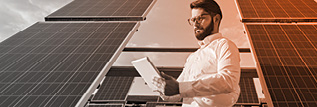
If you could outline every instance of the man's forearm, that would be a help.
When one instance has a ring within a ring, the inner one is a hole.
[[[224,93],[229,93],[233,91],[233,85],[237,84],[235,83],[233,83],[232,79],[233,78],[228,75],[219,73],[215,74],[213,74],[207,77],[200,79],[196,81],[180,82],[179,81],[180,93],[181,97],[187,97],[202,96],[219,94]]]

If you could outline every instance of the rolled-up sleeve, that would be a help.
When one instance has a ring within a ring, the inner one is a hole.
[[[239,85],[240,73],[240,58],[238,49],[234,43],[225,39],[218,41],[219,42],[216,49],[215,50],[217,57],[217,73],[211,74],[207,74],[202,78],[195,81],[180,82],[179,84],[180,88],[180,95],[183,97],[190,97],[199,96],[214,95],[218,94],[229,93],[233,91],[237,88],[239,88],[238,83]]]

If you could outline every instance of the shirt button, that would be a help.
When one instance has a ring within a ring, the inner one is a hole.
[[[210,102],[210,100],[208,99],[206,99],[206,102]]]
[[[210,102],[210,100],[205,98],[203,98],[201,99],[205,102]]]

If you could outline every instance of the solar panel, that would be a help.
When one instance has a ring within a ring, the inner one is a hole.
[[[237,3],[240,11],[242,15],[242,21],[245,22],[317,22],[317,3],[313,0],[236,0]]]
[[[96,104],[94,105],[88,105],[88,107],[124,107],[124,104],[103,104],[105,105],[99,104],[98,105]]]
[[[126,100],[127,95],[134,78],[135,77],[128,77],[110,76],[106,76],[105,79],[101,85],[98,91],[92,99],[91,103],[92,102],[98,102],[103,101],[120,100],[122,101]]]
[[[253,80],[253,78],[257,77],[257,76],[256,72],[242,72],[241,74],[240,83],[239,81],[240,91],[241,89],[240,95],[237,102],[236,103],[236,104],[247,105],[260,105],[260,103],[256,92],[255,87]]]
[[[157,102],[147,102],[146,105],[146,107],[156,107],[158,105]],[[161,104],[161,106],[162,106],[162,105]]]
[[[316,49],[317,43],[317,24],[245,24],[252,44],[252,48],[253,52],[257,58],[258,65],[258,72],[259,76],[265,96],[268,102],[269,106],[283,107],[286,106],[308,106],[313,107],[317,106],[317,99],[316,95],[317,89],[317,78],[316,80],[317,72],[317,47]]]
[[[140,21],[145,20],[145,15],[149,12],[149,8],[152,8],[156,0],[75,0],[70,3],[62,8],[51,14],[44,19],[47,21]]]
[[[123,23],[116,22],[118,23],[37,23],[33,25],[25,30],[18,33],[0,43],[0,100],[1,98],[0,106],[6,107],[9,106],[51,106],[74,106],[84,97],[88,97],[83,95],[89,93],[89,88],[99,85],[92,85],[94,81],[98,83],[98,78],[100,78],[100,82],[108,68],[110,68],[109,64],[112,64],[118,55],[122,50],[127,41],[139,25],[135,22]]]

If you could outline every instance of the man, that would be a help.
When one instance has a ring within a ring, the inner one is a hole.
[[[219,6],[215,1],[211,0],[200,0],[190,3],[192,17],[188,20],[190,25],[194,26],[194,31],[200,47],[197,51],[193,53],[188,57],[184,67],[183,71],[180,75],[177,80],[170,76],[163,73],[161,73],[162,78],[158,77],[154,77],[152,83],[157,87],[157,91],[161,93],[161,97],[165,100],[170,101],[179,101],[183,98],[183,107],[222,107],[233,106],[236,102],[238,98],[240,91],[239,83],[240,75],[240,59],[238,49],[235,44],[231,41],[222,36],[219,32],[219,27],[222,17],[222,13]]]

